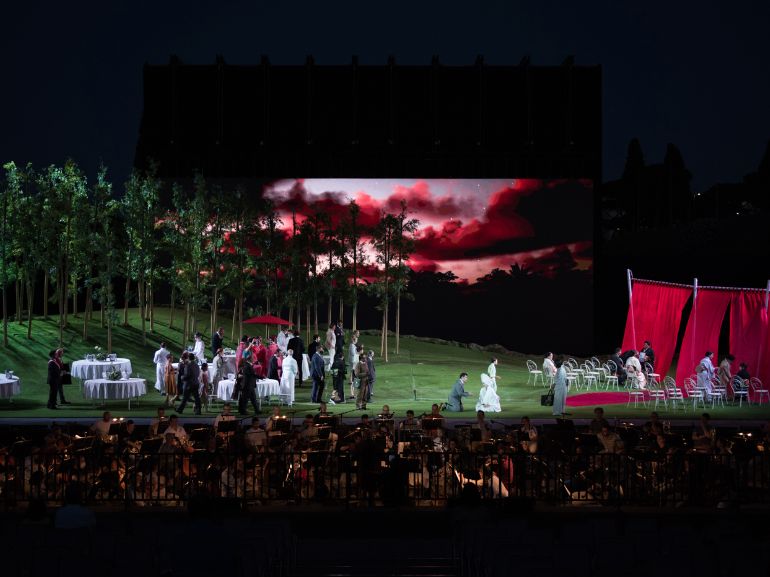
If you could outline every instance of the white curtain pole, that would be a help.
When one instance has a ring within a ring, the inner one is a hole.
[[[631,316],[631,321],[632,335],[633,343],[632,348],[636,347],[637,342],[636,337],[635,318],[634,311],[632,293],[632,279],[633,277],[631,269],[627,269],[627,282],[629,298],[629,304]]]
[[[691,361],[696,358],[694,349],[695,345],[697,330],[697,307],[698,285],[698,279],[694,277],[693,290],[693,331],[691,343]]]

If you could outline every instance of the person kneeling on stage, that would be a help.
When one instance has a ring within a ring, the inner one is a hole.
[[[447,411],[456,412],[460,412],[464,410],[462,401],[463,397],[471,397],[470,393],[466,392],[463,385],[466,383],[468,377],[467,373],[463,372],[459,376],[458,380],[454,384],[445,407]]]

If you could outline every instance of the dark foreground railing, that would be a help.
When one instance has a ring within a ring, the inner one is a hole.
[[[77,498],[90,504],[153,505],[181,505],[196,497],[228,498],[242,504],[281,502],[305,503],[318,502],[374,506],[401,504],[442,506],[452,501],[500,500],[511,499],[557,504],[588,502],[610,505],[626,504],[660,506],[675,504],[714,505],[721,502],[762,503],[770,502],[770,455],[763,453],[747,455],[682,453],[662,456],[640,454],[532,455],[519,453],[486,455],[457,452],[422,452],[400,457],[394,454],[321,452],[232,454],[200,451],[190,454],[75,455],[68,457],[57,455],[6,456],[0,464],[0,501],[7,507],[33,500],[56,502]]]

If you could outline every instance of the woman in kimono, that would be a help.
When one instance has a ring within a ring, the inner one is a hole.
[[[554,400],[552,412],[553,416],[563,416],[566,411],[566,401],[568,390],[566,375],[566,369],[564,368],[562,359],[557,359],[555,363],[557,370],[554,385]]]

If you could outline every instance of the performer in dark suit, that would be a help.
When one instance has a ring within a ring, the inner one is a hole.
[[[56,349],[49,352],[48,371],[48,375],[47,382],[49,386],[49,396],[47,404],[47,409],[57,409],[56,402],[58,392],[61,385],[61,369],[56,359]]]
[[[335,326],[334,332],[336,337],[335,346],[335,353],[338,354],[342,353],[344,355],[345,350],[344,347],[345,343],[344,334],[343,324],[341,320],[338,320]]]
[[[290,339],[287,345],[287,349],[290,349],[294,351],[293,356],[297,363],[298,367],[299,384],[296,386],[301,386],[303,378],[303,355],[305,351],[304,343],[302,339],[299,335],[299,330],[296,335],[291,339]]]
[[[211,344],[212,358],[216,356],[219,349],[223,347],[223,339],[224,331],[223,327],[219,327],[216,332],[212,335]]]
[[[644,340],[644,345],[640,352],[640,357],[642,352],[644,353],[643,362],[648,363],[654,368],[655,362],[655,355],[653,350],[651,347],[650,341]]]
[[[617,347],[614,354],[609,358],[616,366],[616,371],[615,373],[618,378],[618,385],[622,387],[627,377],[626,373],[624,369],[625,363],[621,357],[621,348]]]

